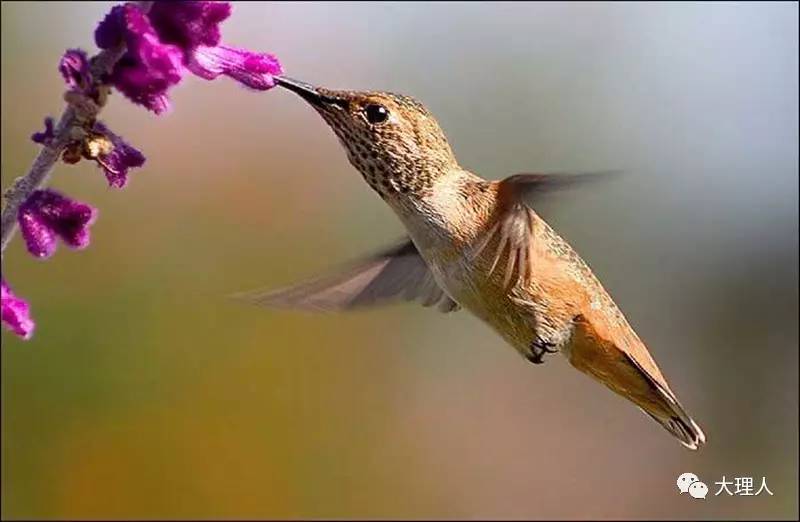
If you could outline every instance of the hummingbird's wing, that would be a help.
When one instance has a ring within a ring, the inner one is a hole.
[[[522,173],[509,176],[498,183],[497,217],[492,226],[488,227],[482,238],[476,241],[473,251],[473,259],[478,257],[487,246],[493,245],[494,251],[489,268],[489,276],[496,272],[501,274],[504,286],[515,285],[528,285],[531,276],[530,263],[534,255],[532,241],[534,224],[536,216],[530,205],[545,194],[581,185],[587,182],[606,180],[620,172],[618,170],[581,174],[544,174]],[[505,256],[505,262],[500,262]]]
[[[290,308],[320,311],[339,311],[376,306],[400,300],[416,300],[426,307],[436,305],[440,311],[447,312],[458,310],[460,306],[445,294],[435,281],[432,274],[412,242],[407,239],[400,243],[357,262],[347,268],[336,273],[307,281],[294,286],[272,291],[257,291],[240,294],[234,296],[261,306],[281,308]]]
[[[546,174],[536,173],[520,173],[505,178],[501,183],[508,187],[513,187],[514,191],[523,201],[535,203],[538,197],[557,191],[574,188],[595,182],[608,181],[620,175],[621,171],[610,170],[585,173]]]
[[[608,181],[621,174],[621,170],[603,170],[595,172],[576,172],[556,174],[548,174],[522,172],[506,178],[501,182],[509,185],[513,185],[526,196],[533,196],[556,190],[562,190],[599,181]]]

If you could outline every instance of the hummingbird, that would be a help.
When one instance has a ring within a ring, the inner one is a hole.
[[[238,296],[262,306],[320,311],[345,311],[401,301],[415,301],[446,313],[464,309],[486,323],[531,363],[540,364],[559,352],[574,367],[633,403],[692,451],[705,442],[704,432],[682,407],[650,353],[587,264],[534,210],[536,200],[550,192],[594,177],[590,175],[516,174],[499,181],[489,181],[461,167],[435,117],[419,102],[411,97],[385,92],[332,90],[318,87],[280,75],[275,82],[298,95],[313,107],[336,134],[350,161],[371,188],[389,205],[407,230],[407,237],[336,272],[279,290],[247,292]]]

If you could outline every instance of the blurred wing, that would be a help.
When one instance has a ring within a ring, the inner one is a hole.
[[[460,306],[447,296],[435,281],[430,271],[411,240],[405,240],[400,244],[365,259],[338,273],[310,280],[292,287],[267,292],[257,291],[240,294],[234,296],[261,306],[322,311],[338,311],[377,306],[400,300],[410,301],[415,300],[426,306],[438,305],[438,309],[443,312],[456,311]]]
[[[533,257],[533,229],[536,216],[529,203],[546,193],[571,187],[590,181],[606,179],[615,174],[615,170],[590,174],[516,174],[499,182],[496,220],[477,242],[473,252],[473,259],[477,258],[485,249],[490,253],[489,275],[499,271],[502,277],[504,287],[529,284],[531,272],[530,263]]]
[[[599,171],[591,173],[549,174],[527,173],[516,174],[504,179],[501,183],[509,188],[513,188],[514,192],[524,201],[534,201],[545,194],[586,185],[593,182],[608,181],[621,174],[621,171]]]

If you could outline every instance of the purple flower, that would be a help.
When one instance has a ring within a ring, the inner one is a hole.
[[[273,55],[255,53],[221,45],[220,24],[231,15],[231,5],[227,2],[197,1],[155,1],[147,15],[137,5],[129,4],[114,7],[98,26],[95,32],[95,39],[98,46],[106,50],[126,42],[127,50],[115,67],[109,80],[114,86],[135,103],[142,105],[159,115],[169,108],[168,89],[180,82],[185,67],[202,78],[213,79],[224,74],[253,89],[265,90],[275,86],[273,76],[283,72],[278,61]]]
[[[126,4],[114,8],[99,25],[95,33],[96,43],[102,48],[116,44],[123,39],[127,46],[127,51],[117,63],[111,75],[110,82],[121,92],[132,101],[158,114],[165,112],[169,107],[168,89],[181,81],[183,71],[182,62],[183,54],[177,46],[161,42],[148,18],[136,5]]]
[[[123,140],[123,138],[110,131],[102,122],[98,121],[94,123],[93,132],[102,137],[104,137],[110,141],[111,147],[110,152],[98,151],[94,158],[103,169],[110,186],[116,188],[123,188],[127,183],[128,169],[140,167],[145,163],[146,158],[141,152]]]
[[[264,53],[257,53],[220,44],[221,34],[218,25],[230,15],[231,6],[226,2],[187,1],[189,2],[156,2],[150,14],[154,26],[163,40],[178,44],[184,52],[184,64],[194,74],[208,80],[213,80],[222,74],[230,77],[248,87],[259,90],[264,90],[274,87],[275,83],[273,76],[283,72],[281,65],[275,56]]]
[[[30,316],[29,309],[29,304],[16,296],[4,280],[0,280],[0,315],[3,325],[20,337],[26,340],[30,338],[35,327],[35,323]]]
[[[52,117],[46,117],[44,121],[45,127],[45,132],[37,132],[31,135],[31,140],[36,143],[45,145],[49,143],[54,137],[54,121]]]
[[[36,257],[43,258],[50,257],[56,250],[56,238],[59,237],[69,246],[76,249],[86,248],[90,239],[89,226],[96,220],[97,210],[86,204],[72,200],[53,190],[35,190],[31,195],[20,207],[18,215],[19,226],[29,252]]]
[[[220,24],[231,15],[231,5],[227,2],[197,1],[156,1],[149,12],[150,19],[163,42],[178,45],[186,54],[199,46],[217,46],[221,40]]]
[[[59,66],[59,70],[70,89],[84,91],[90,88],[91,84],[91,77],[87,55],[83,50],[77,49],[70,49],[65,52],[60,61]]]
[[[196,48],[191,54],[186,67],[196,75],[209,80],[215,79],[221,74],[227,75],[248,87],[259,90],[265,90],[275,86],[274,75],[282,74],[283,70],[277,58],[269,54],[261,54],[225,46],[209,47],[202,46]]]

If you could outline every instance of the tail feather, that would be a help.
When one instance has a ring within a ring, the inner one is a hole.
[[[685,447],[692,450],[696,450],[706,442],[706,438],[704,433],[697,423],[689,416],[679,406],[674,415],[661,418],[655,414],[647,411],[640,407],[641,410],[661,425],[681,443]]]
[[[699,426],[683,408],[672,392],[659,383],[647,372],[643,369],[633,357],[628,356],[628,360],[637,368],[642,375],[655,390],[662,400],[658,407],[659,413],[648,411],[641,406],[639,408],[660,424],[682,444],[689,449],[696,450],[707,441],[705,435]]]
[[[621,333],[605,326],[606,321],[604,317],[587,318],[582,314],[574,320],[575,326],[569,346],[568,357],[574,367],[596,379],[618,394],[632,402],[662,426],[686,448],[696,450],[707,441],[701,428],[684,410],[645,347],[627,324]]]

